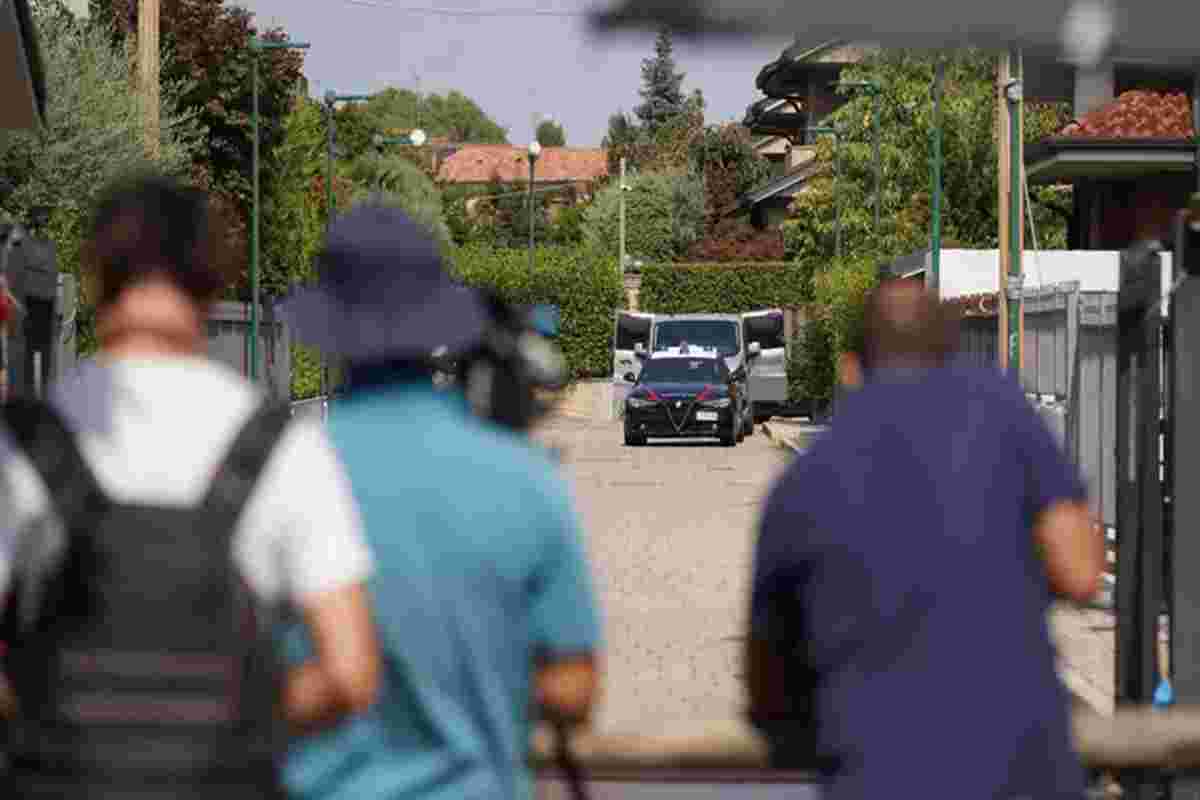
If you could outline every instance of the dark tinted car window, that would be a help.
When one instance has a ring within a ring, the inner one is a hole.
[[[678,346],[683,343],[702,348],[716,348],[721,355],[728,356],[737,355],[740,351],[740,344],[738,334],[738,325],[733,322],[714,320],[673,320],[658,323],[655,332],[655,349],[663,349]]]
[[[650,330],[653,321],[648,318],[622,317],[617,329],[616,346],[617,350],[633,350],[636,343],[641,342],[645,347],[649,348]]]
[[[682,357],[678,358],[653,359],[645,363],[639,381],[643,383],[716,383],[722,381],[717,360],[712,358],[696,359]]]
[[[777,349],[785,347],[784,328],[784,322],[782,314],[769,314],[769,315],[750,317],[745,320],[745,334],[747,343],[758,341],[762,349]]]

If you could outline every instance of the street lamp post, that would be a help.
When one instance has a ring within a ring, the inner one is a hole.
[[[932,162],[931,166],[932,178],[931,239],[931,273],[930,288],[935,291],[939,291],[940,279],[940,262],[942,238],[941,207],[943,190],[942,167],[942,101],[944,82],[944,63],[940,58],[936,64],[933,89],[934,115],[932,138]]]
[[[336,141],[335,107],[338,102],[352,102],[369,100],[371,95],[359,94],[340,94],[330,89],[324,94],[325,108],[327,115],[327,173],[326,178],[327,200],[327,233],[333,221],[335,204],[334,187],[334,165]],[[328,385],[327,366],[324,353],[321,353],[319,370],[320,380],[320,394],[328,399]]]
[[[259,161],[260,136],[259,131],[259,53],[264,50],[283,50],[287,49],[306,50],[311,46],[307,43],[284,40],[264,40],[251,36],[250,44],[252,55],[252,118],[253,132],[252,155],[252,172],[253,196],[250,275],[251,291],[251,323],[249,333],[249,379],[253,381],[257,380],[259,311],[259,226],[260,204]]]
[[[877,234],[881,220],[881,181],[882,175],[881,162],[880,117],[880,96],[882,91],[879,82],[868,81],[840,81],[835,85],[860,88],[865,90],[872,100],[873,153],[874,181],[874,226]]]
[[[535,269],[534,210],[534,192],[535,164],[541,152],[541,144],[535,140],[529,144],[528,150],[529,170],[529,190],[528,199],[529,221],[529,267],[531,280]]]

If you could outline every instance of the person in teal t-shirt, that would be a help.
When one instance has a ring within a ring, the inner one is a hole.
[[[533,792],[526,764],[534,716],[540,711],[577,724],[587,718],[597,691],[596,655],[600,642],[599,620],[576,518],[568,492],[549,456],[518,435],[475,417],[460,392],[434,389],[426,356],[440,345],[453,351],[471,346],[485,331],[485,313],[479,298],[454,286],[442,271],[435,243],[400,211],[362,205],[335,222],[322,258],[322,284],[290,300],[285,310],[300,338],[348,360],[349,391],[330,416],[330,434],[347,468],[378,568],[370,589],[384,654],[383,689],[375,709],[338,729],[297,743],[285,768],[289,791],[300,798],[528,798]],[[294,630],[286,643],[297,658],[306,651],[307,642]]]

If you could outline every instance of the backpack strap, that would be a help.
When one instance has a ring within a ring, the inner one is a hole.
[[[51,501],[67,529],[71,528],[81,513],[98,509],[107,504],[107,499],[79,450],[75,437],[57,411],[45,402],[23,398],[11,401],[3,407],[3,417],[16,443],[42,479]]]
[[[206,512],[223,516],[222,524],[217,526],[225,540],[229,541],[244,508],[255,488],[259,477],[291,419],[290,408],[267,403],[259,407],[243,425],[219,466],[201,507]]]

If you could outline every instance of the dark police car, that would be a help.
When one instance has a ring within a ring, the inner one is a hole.
[[[626,446],[643,445],[648,438],[717,438],[726,446],[732,446],[744,439],[742,400],[724,358],[714,349],[701,349],[682,344],[647,355],[639,377],[626,376],[627,380],[636,381],[625,403],[624,428]]]

